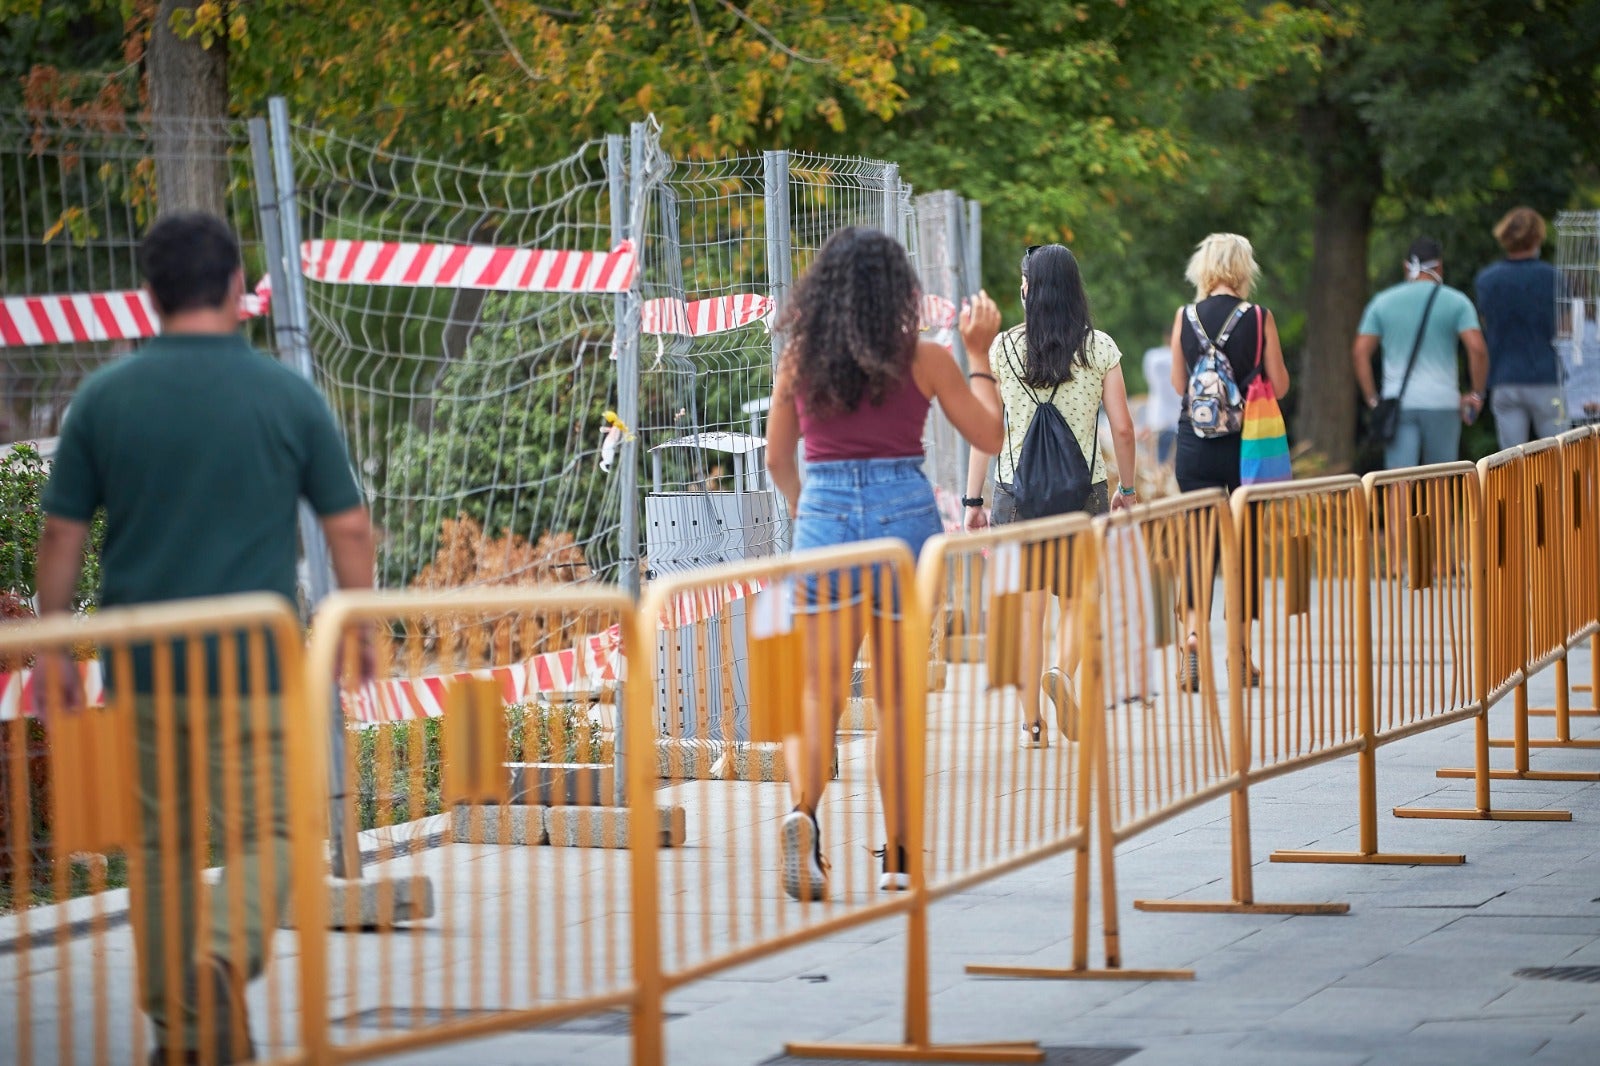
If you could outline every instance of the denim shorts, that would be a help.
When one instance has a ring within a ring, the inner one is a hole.
[[[793,547],[796,551],[823,548],[888,537],[904,541],[915,559],[928,539],[944,531],[932,488],[922,471],[923,460],[915,458],[828,461],[808,465],[795,520]],[[797,610],[814,612],[829,607],[855,605],[862,598],[864,585],[874,591],[874,614],[898,615],[899,592],[892,574],[869,574],[864,582],[860,568],[852,568],[853,572],[812,575],[803,580],[797,592]]]

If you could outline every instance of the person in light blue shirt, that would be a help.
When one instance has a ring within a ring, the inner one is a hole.
[[[1436,240],[1424,237],[1413,242],[1405,262],[1405,281],[1375,295],[1364,310],[1352,351],[1355,374],[1367,407],[1376,408],[1382,398],[1400,400],[1399,429],[1385,450],[1384,467],[1391,469],[1458,460],[1461,426],[1476,419],[1483,407],[1488,367],[1487,350],[1475,307],[1464,293],[1442,283],[1443,251]],[[1459,389],[1458,341],[1467,348],[1471,391],[1463,395]],[[1371,362],[1382,344],[1382,384],[1375,382]],[[1408,381],[1406,373],[1414,345],[1418,353]]]

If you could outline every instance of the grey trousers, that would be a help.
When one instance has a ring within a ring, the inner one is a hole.
[[[1490,405],[1496,424],[1500,449],[1511,448],[1531,441],[1557,435],[1561,430],[1563,411],[1561,389],[1558,384],[1531,385],[1499,385],[1491,391]]]

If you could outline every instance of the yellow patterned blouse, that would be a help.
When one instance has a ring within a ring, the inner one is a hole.
[[[1102,331],[1094,330],[1088,343],[1088,368],[1075,365],[1072,380],[1061,384],[1055,393],[1054,402],[1074,434],[1086,458],[1092,461],[1092,482],[1099,483],[1107,478],[1103,455],[1094,441],[1105,375],[1120,364],[1121,353],[1113,339]],[[1035,409],[1035,401],[1029,389],[1042,400],[1050,396],[1051,388],[1034,388],[1023,384],[1018,378],[1025,365],[1026,347],[1025,327],[1021,324],[997,336],[990,349],[990,359],[1005,411],[1005,438],[995,473],[996,480],[1009,485],[1014,479],[1016,458]]]

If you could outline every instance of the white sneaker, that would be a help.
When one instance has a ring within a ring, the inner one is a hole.
[[[880,891],[908,891],[911,885],[904,848],[900,845],[893,845],[886,843],[882,849],[872,854],[882,860],[882,871],[878,887]]]
[[[1059,668],[1052,668],[1045,671],[1041,678],[1041,691],[1054,704],[1056,721],[1060,731],[1068,741],[1076,741],[1078,737],[1078,708],[1072,692],[1071,682]]]
[[[791,898],[802,901],[813,901],[825,899],[827,894],[827,874],[820,850],[820,833],[813,815],[797,808],[785,816],[781,824],[781,834],[783,854],[783,888]]]

